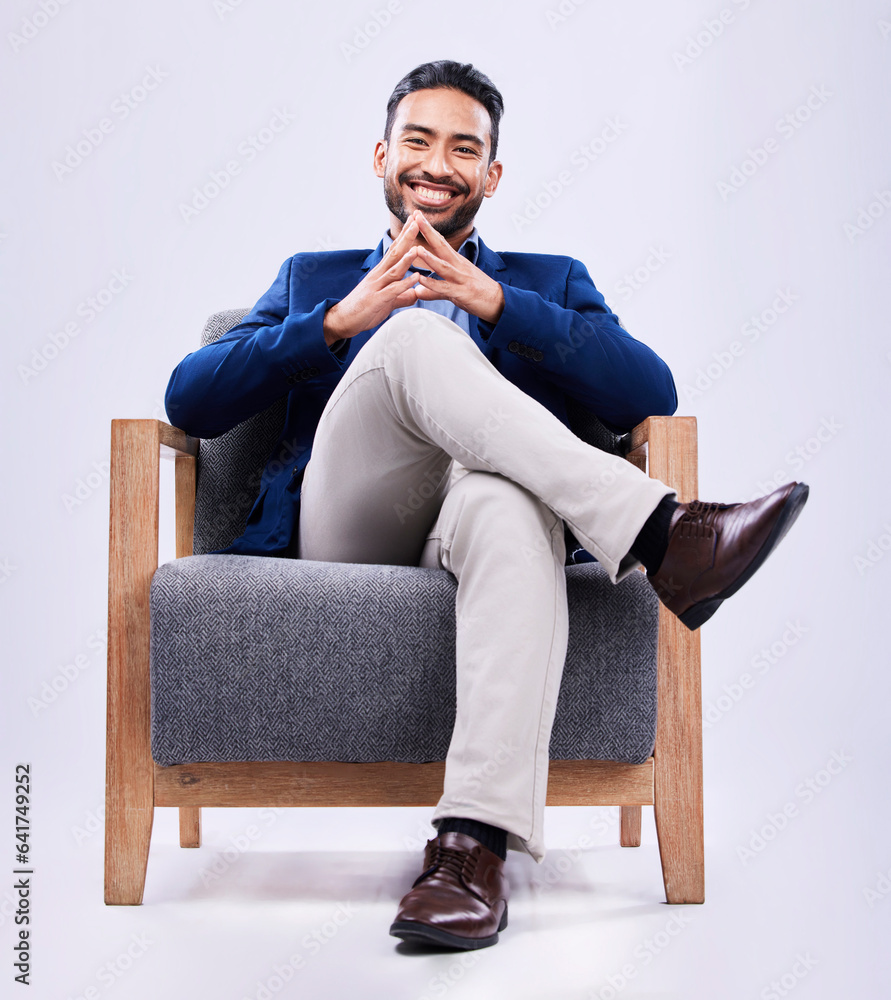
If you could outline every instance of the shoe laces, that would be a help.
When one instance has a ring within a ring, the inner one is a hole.
[[[728,505],[722,502],[703,502],[696,499],[687,504],[687,508],[682,516],[680,528],[683,534],[697,536],[702,536],[712,533],[715,529],[715,521],[719,511],[727,508]]]
[[[472,881],[480,854],[478,851],[467,851],[444,847],[437,841],[431,843],[431,852],[429,862],[426,869],[421,878],[425,877],[438,869],[444,870],[459,879],[465,879]]]

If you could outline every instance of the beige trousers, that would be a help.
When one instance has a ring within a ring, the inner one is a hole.
[[[447,756],[443,792],[431,822],[457,816],[480,820],[508,830],[508,848],[527,851],[538,863],[545,857],[543,827],[551,732],[567,646],[568,627],[563,521],[604,567],[615,584],[640,564],[628,552],[641,527],[663,497],[675,492],[622,459],[585,444],[541,404],[504,378],[460,327],[436,313],[414,308],[392,316],[361,348],[336,387],[321,416],[302,484],[297,556],[313,560],[444,568],[456,577],[457,717]]]

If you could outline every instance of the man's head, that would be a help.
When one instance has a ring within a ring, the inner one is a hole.
[[[387,208],[401,225],[413,209],[420,208],[443,237],[458,242],[472,231],[473,222],[483,198],[493,195],[501,175],[502,166],[496,159],[499,124],[503,109],[503,98],[488,78],[472,66],[445,60],[421,65],[405,76],[397,85],[388,101],[384,140],[377,144],[373,160],[376,175],[383,178]]]

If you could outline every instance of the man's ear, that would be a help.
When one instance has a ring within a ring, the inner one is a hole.
[[[484,197],[490,197],[494,194],[502,175],[503,165],[501,161],[495,160],[489,165],[484,190]]]
[[[373,168],[377,177],[382,178],[385,176],[387,145],[385,140],[379,140],[376,144],[373,156]]]

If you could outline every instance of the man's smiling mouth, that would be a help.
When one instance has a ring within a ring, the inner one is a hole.
[[[445,204],[457,196],[457,192],[452,189],[430,187],[418,182],[414,182],[409,185],[417,200],[422,200],[434,204]]]

